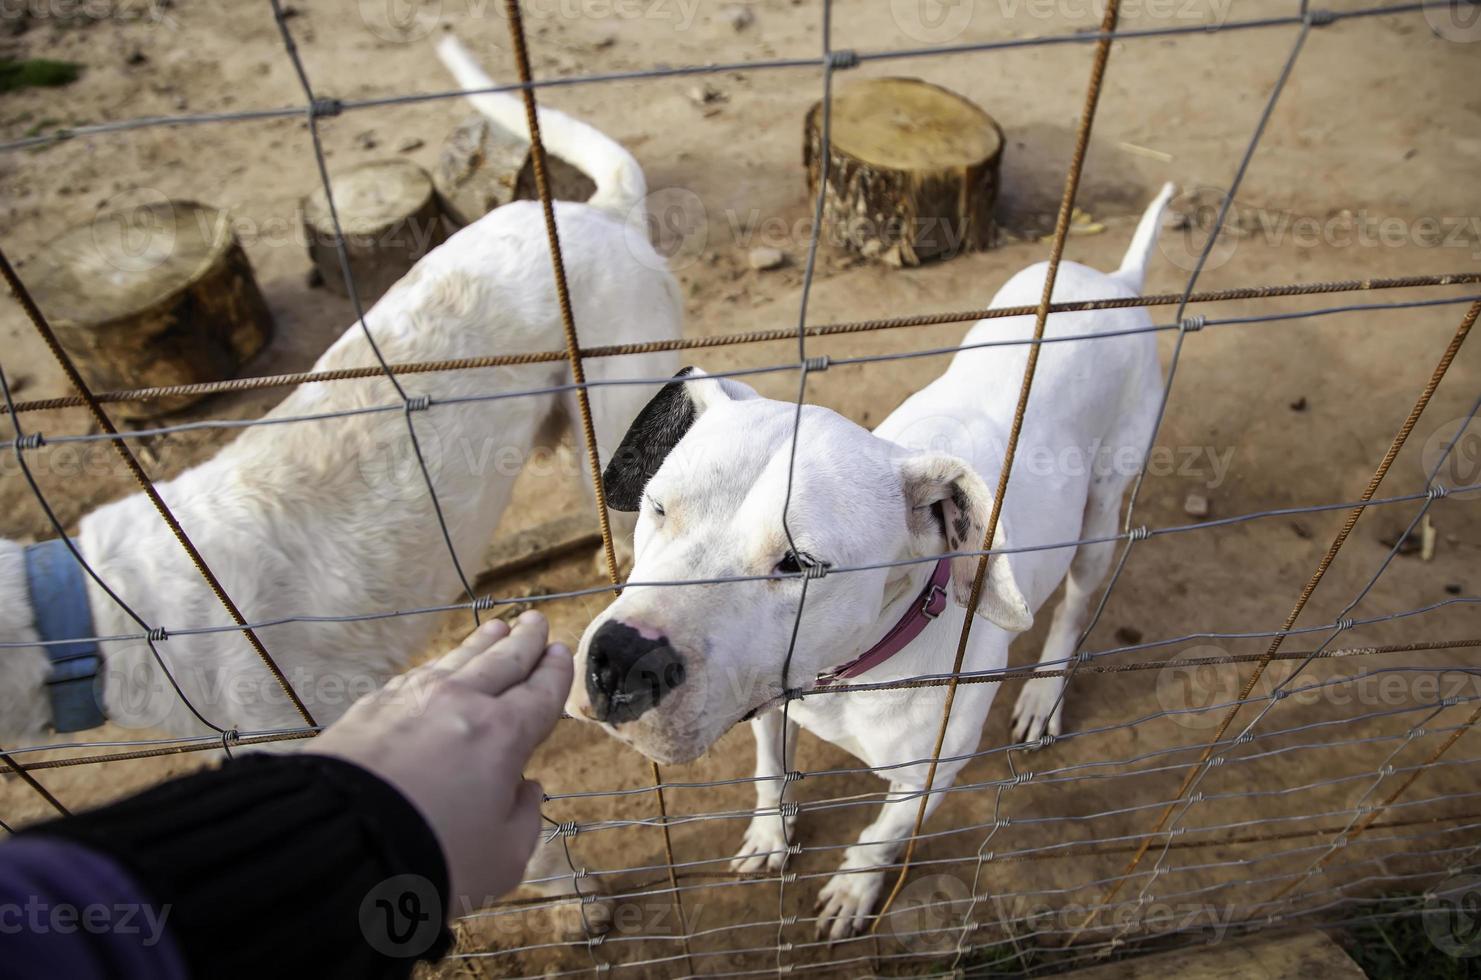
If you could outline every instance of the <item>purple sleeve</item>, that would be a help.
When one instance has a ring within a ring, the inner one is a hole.
[[[108,858],[78,844],[41,837],[28,837],[0,844],[0,980],[37,980],[63,977],[75,980],[184,980],[188,976],[180,953],[167,929],[170,908],[154,906],[130,877]]]

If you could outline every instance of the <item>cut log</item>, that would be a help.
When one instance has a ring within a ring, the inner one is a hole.
[[[538,200],[529,142],[495,125],[484,116],[474,116],[458,126],[445,142],[432,178],[447,215],[460,226],[471,223],[495,208],[516,200]],[[553,197],[558,200],[585,201],[595,192],[595,185],[587,176],[562,159],[547,152],[548,173]]]
[[[397,159],[365,163],[330,178],[349,265],[361,303],[368,308],[429,251],[447,239],[450,231],[428,173],[410,161]],[[349,295],[337,250],[337,238],[322,186],[302,200],[301,211],[310,257],[326,288],[340,296]]]
[[[827,241],[900,267],[992,246],[993,208],[997,196],[1003,136],[994,119],[968,100],[941,87],[911,78],[884,78],[857,82],[840,90],[833,98],[822,233]],[[820,102],[808,112],[805,123],[804,158],[810,193],[816,195],[821,161]]]
[[[271,340],[272,318],[254,279],[247,256],[233,234],[227,214],[199,203],[161,200],[104,214],[53,239],[33,262],[29,279],[34,297],[87,382],[96,390],[165,386],[225,380],[236,376],[242,364]],[[174,411],[201,398],[197,395],[119,404],[119,413],[128,418],[148,418]]]

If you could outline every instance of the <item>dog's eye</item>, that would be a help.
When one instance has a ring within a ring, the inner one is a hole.
[[[662,505],[656,500],[650,496],[646,498],[652,510],[654,515],[658,517],[663,517],[666,513]]]
[[[828,567],[827,563],[821,561],[806,553],[800,553],[789,550],[776,566],[776,572],[784,574],[799,574],[811,567],[819,566]]]

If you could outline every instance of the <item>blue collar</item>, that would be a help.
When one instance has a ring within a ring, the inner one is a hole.
[[[53,539],[25,547],[27,586],[36,627],[42,641],[78,641],[74,642],[51,642],[43,647],[53,666],[46,683],[52,709],[54,730],[60,733],[82,731],[101,726],[106,720],[101,709],[101,693],[96,686],[101,660],[99,645],[92,639],[95,633],[82,567],[63,539]]]

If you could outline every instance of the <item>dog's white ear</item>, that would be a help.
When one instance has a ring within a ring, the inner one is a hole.
[[[945,453],[926,453],[906,457],[898,465],[911,531],[921,543],[921,554],[980,551],[993,500],[985,483],[964,459]],[[1033,625],[1033,614],[1014,577],[1011,558],[1007,555],[991,555],[977,613],[1005,630],[1022,633]],[[975,554],[952,560],[952,587],[956,601],[967,607],[979,560]],[[1009,547],[1005,523],[1001,515],[991,544],[994,550]]]
[[[685,367],[655,395],[636,417],[604,471],[603,482],[607,505],[614,510],[635,512],[640,509],[643,490],[672,450],[688,431],[700,414],[719,403],[760,397],[750,386],[727,379],[714,378],[693,367]]]

